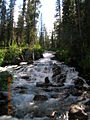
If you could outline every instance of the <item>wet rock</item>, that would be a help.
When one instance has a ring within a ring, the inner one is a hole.
[[[70,108],[69,112],[68,116],[69,114],[69,120],[88,120],[88,116],[86,112],[85,114],[85,108],[81,106],[77,105],[72,105]]]
[[[47,76],[45,79],[45,84],[49,84],[50,82]]]
[[[45,80],[44,84],[43,82],[38,82],[36,83],[36,87],[48,87],[53,85],[51,84],[48,77],[46,77]]]
[[[36,85],[36,87],[44,87],[46,85],[42,82],[37,82]]]
[[[60,120],[58,119],[59,113],[57,111],[53,111],[49,116],[49,114],[47,115],[50,119],[51,120]]]
[[[36,87],[48,87],[53,85],[51,83],[47,84],[42,82],[37,82],[36,85]]]
[[[84,103],[87,113],[88,112],[90,112],[90,99],[88,100]]]
[[[14,64],[19,65],[22,60],[20,57],[15,57],[12,62],[12,64]]]
[[[57,76],[52,78],[52,81],[58,85],[56,86],[60,85],[58,86],[63,86],[66,80],[66,75],[64,75],[60,74],[62,75],[57,75]]]
[[[24,89],[24,90],[28,88],[25,86],[16,86],[15,89]]]
[[[61,69],[58,65],[55,69],[53,67],[54,71],[53,69],[53,74],[52,78],[60,74],[61,74]]]
[[[35,55],[35,60],[37,60],[41,58],[43,58],[43,56],[40,52],[36,52]]]
[[[74,83],[76,88],[78,89],[82,89],[83,87],[84,82],[83,79],[79,78],[77,78]]]
[[[29,79],[29,76],[23,76],[20,78],[27,80]]]
[[[59,80],[60,79],[65,79],[66,81],[66,74],[60,74]]]
[[[37,101],[44,101],[48,100],[48,97],[45,95],[35,95],[34,99],[32,100]]]
[[[29,60],[27,64],[30,65],[28,64],[33,64],[35,62],[33,60]]]
[[[20,92],[18,93],[25,94],[25,89],[22,89],[18,91]]]
[[[52,92],[54,90],[50,88],[44,88],[42,89],[46,92]]]
[[[74,96],[81,96],[82,94],[82,90],[79,90],[73,87],[71,87],[70,90],[70,94],[72,94]]]
[[[61,83],[57,84],[54,84],[50,83],[46,84],[41,82],[37,82],[36,85],[36,87],[57,87],[55,88],[60,87],[61,87],[65,84],[59,84]]]
[[[85,105],[86,105],[90,106],[90,101],[89,99],[86,103],[85,101]]]
[[[64,85],[64,83],[66,79],[67,78],[63,78],[61,79],[57,79],[57,83]]]

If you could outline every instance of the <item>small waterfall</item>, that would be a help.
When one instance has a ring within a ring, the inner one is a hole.
[[[76,69],[72,67],[73,68],[68,68],[68,70],[66,78],[66,82],[65,83],[64,82],[65,86],[70,85],[74,85],[74,80],[78,78],[78,72],[74,70]]]

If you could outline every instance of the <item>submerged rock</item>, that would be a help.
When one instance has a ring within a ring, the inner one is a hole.
[[[44,101],[48,100],[48,97],[44,95],[35,95],[34,99],[32,100],[37,101]]]

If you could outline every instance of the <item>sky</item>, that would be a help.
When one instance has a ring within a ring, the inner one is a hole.
[[[42,8],[41,6],[40,10],[42,14],[43,24],[45,24],[45,26],[47,30],[48,34],[49,33],[51,32],[53,28],[54,18],[55,12],[55,8],[56,0],[40,0],[41,2]],[[18,19],[18,17],[19,11],[18,13],[19,9],[19,6],[22,5],[23,0],[18,0],[16,1],[15,10],[15,15],[14,19],[16,23]],[[39,28],[40,26],[39,25],[40,21],[38,24],[38,29],[41,29]]]
[[[55,20],[54,18],[55,14],[55,8],[56,0],[41,0],[42,7],[41,10],[43,20],[43,24],[44,23],[46,27],[48,32],[51,32],[53,28],[53,24]]]

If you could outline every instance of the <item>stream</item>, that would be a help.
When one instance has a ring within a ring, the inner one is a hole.
[[[35,63],[31,64],[27,64],[26,62],[22,62],[19,67],[18,65],[12,66],[7,66],[2,69],[7,70],[13,75],[14,79],[11,86],[11,92],[12,116],[14,116],[5,120],[69,120],[68,112],[72,104],[77,104],[81,105],[85,103],[89,100],[90,100],[90,94],[88,89],[89,87],[85,80],[79,76],[78,77],[78,72],[76,71],[74,67],[70,67],[61,62],[58,61],[54,59],[54,53],[52,52],[46,52],[43,54],[43,58],[40,59],[33,62]],[[90,110],[88,113],[89,119],[90,120]],[[78,81],[78,80],[82,81],[81,83],[76,81]],[[82,86],[85,89],[81,89]]]

